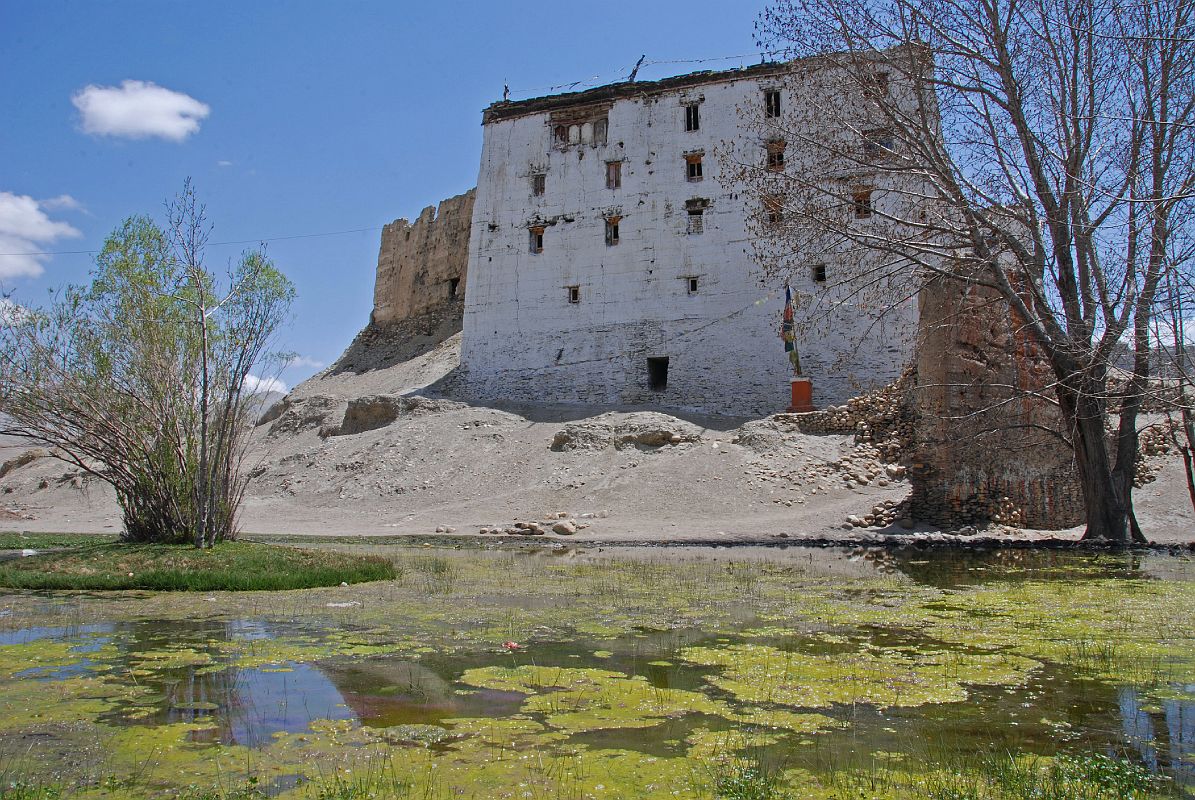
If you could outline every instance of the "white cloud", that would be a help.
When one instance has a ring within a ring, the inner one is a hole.
[[[227,167],[232,166],[234,162],[227,160],[219,160],[216,165],[223,168]]]
[[[87,211],[80,202],[68,194],[63,194],[52,198],[45,199],[40,201],[40,206],[44,209],[53,211],[57,210],[80,211]]]
[[[47,256],[38,254],[60,239],[81,236],[80,232],[68,223],[51,220],[40,203],[31,197],[0,191],[0,283],[18,277],[36,277],[42,273]]]
[[[297,355],[287,361],[286,366],[289,368],[307,368],[319,370],[323,368],[327,365],[322,361],[305,356]]]
[[[288,388],[284,382],[276,378],[260,378],[251,374],[245,376],[244,387],[244,392],[248,394],[263,394],[275,392],[286,394]]]
[[[211,107],[183,93],[176,92],[146,81],[126,80],[118,87],[89,85],[75,93],[71,99],[81,116],[82,130],[87,134],[132,138],[159,137],[178,142],[199,130],[200,122],[209,115]]]
[[[31,317],[30,312],[24,307],[7,298],[0,297],[0,325],[18,325]]]

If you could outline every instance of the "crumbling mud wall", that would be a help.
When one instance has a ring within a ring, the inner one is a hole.
[[[475,189],[443,201],[437,207],[426,207],[413,224],[401,218],[383,227],[376,277],[371,324],[383,326],[420,314],[435,306],[464,296],[468,259],[468,250]]]
[[[908,472],[912,487],[910,510],[915,518],[949,528],[992,521],[1033,528],[1058,529],[1079,525],[1084,519],[1081,490],[1075,475],[1070,449],[1060,436],[1061,418],[1051,399],[1052,372],[1047,362],[996,290],[957,280],[937,278],[921,292],[916,387],[913,396],[916,436]]]

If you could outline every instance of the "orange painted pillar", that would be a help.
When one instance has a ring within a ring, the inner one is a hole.
[[[815,408],[812,403],[812,386],[810,378],[801,377],[791,379],[791,405],[787,410],[791,413],[813,412]]]

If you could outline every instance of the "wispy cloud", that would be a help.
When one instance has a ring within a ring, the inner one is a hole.
[[[0,283],[19,277],[38,277],[44,270],[44,264],[49,256],[37,255],[60,239],[82,236],[80,232],[70,224],[50,219],[42,203],[29,196],[0,191]]]
[[[326,366],[325,362],[316,359],[301,355],[296,355],[289,360],[285,365],[289,368],[300,368],[321,369]]]
[[[118,87],[89,85],[72,95],[72,102],[80,113],[82,130],[87,134],[137,139],[155,137],[180,142],[199,130],[200,122],[210,114],[210,107],[186,94],[170,90],[147,81],[126,80]]]
[[[227,160],[217,160],[217,166],[224,168],[232,166],[234,162]]]
[[[80,211],[86,213],[86,209],[79,201],[68,194],[62,194],[57,196],[39,201],[42,208],[51,211],[63,210],[68,211]]]
[[[272,392],[287,393],[287,387],[284,382],[276,378],[262,378],[249,374],[245,377],[244,390],[247,394],[264,394]]]

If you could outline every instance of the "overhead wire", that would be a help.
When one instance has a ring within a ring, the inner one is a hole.
[[[379,231],[384,226],[373,226],[339,231],[258,238],[205,243],[209,247],[265,243],[279,241],[335,236],[355,233]],[[36,251],[13,253],[0,253],[0,257],[41,256],[49,256],[83,254],[95,254],[102,251],[95,249],[90,250],[54,251]]]

